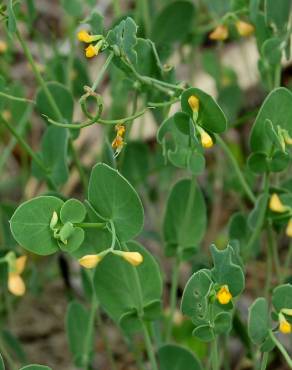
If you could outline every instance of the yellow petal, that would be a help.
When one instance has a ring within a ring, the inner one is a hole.
[[[26,265],[27,258],[28,257],[24,255],[22,256],[17,258],[16,261],[15,271],[17,274],[21,274],[24,270]]]
[[[143,261],[143,256],[138,252],[122,252],[121,255],[125,260],[131,264],[131,265],[136,266],[140,265]]]
[[[1,40],[0,41],[0,54],[5,53],[7,50],[7,46],[6,42],[5,42]]]
[[[217,292],[216,296],[220,304],[224,305],[229,303],[232,299],[232,294],[231,294],[227,285],[225,285],[220,288],[221,289]]]
[[[255,29],[253,25],[249,23],[242,21],[237,21],[235,25],[236,25],[237,30],[240,35],[241,36],[245,37],[249,36],[253,33]]]
[[[274,212],[282,213],[286,211],[286,208],[282,203],[279,197],[275,192],[271,197],[270,199],[269,206],[270,210],[272,210]]]
[[[291,217],[287,225],[286,230],[286,235],[291,238],[292,238],[292,219]]]
[[[292,326],[287,320],[283,318],[283,319],[280,320],[280,322],[279,329],[281,333],[286,334],[290,334],[292,331]]]
[[[98,255],[85,255],[80,259],[78,260],[80,265],[84,267],[89,269],[94,268],[96,267],[98,263],[102,260],[102,257]]]
[[[83,29],[78,32],[77,37],[79,41],[87,43],[91,42],[91,37],[87,31]]]
[[[197,111],[198,113],[199,107],[199,100],[196,96],[192,95],[188,98],[188,103],[193,111]]]
[[[213,145],[213,141],[211,137],[206,131],[202,130],[201,131],[201,143],[204,148],[211,148]]]
[[[18,274],[14,273],[9,273],[8,282],[8,288],[11,293],[17,296],[21,296],[25,294],[26,288],[23,280]]]
[[[209,34],[209,38],[212,40],[223,41],[228,38],[228,29],[227,27],[223,25],[219,25]]]
[[[98,55],[100,47],[101,46],[98,46],[90,44],[85,50],[85,54],[87,58],[91,58]]]

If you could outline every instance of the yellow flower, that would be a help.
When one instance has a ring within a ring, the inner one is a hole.
[[[280,332],[284,334],[288,334],[292,333],[292,325],[286,320],[284,316],[280,314],[279,317],[279,321],[280,323],[279,328]]]
[[[140,265],[143,261],[143,256],[138,252],[121,252],[121,254],[120,254],[122,257],[123,258],[132,265],[135,266],[136,266]]]
[[[78,40],[82,42],[89,43],[94,41],[95,40],[94,36],[89,35],[89,33],[85,30],[83,29],[79,31],[77,35]]]
[[[271,197],[269,203],[269,207],[273,212],[282,213],[286,211],[286,208],[282,203],[279,197],[275,192]]]
[[[249,36],[253,33],[255,29],[253,25],[249,23],[242,21],[238,20],[235,25],[238,32],[240,36],[245,37]]]
[[[86,255],[84,256],[78,260],[80,265],[84,267],[89,269],[94,268],[96,267],[98,263],[102,260],[102,257],[99,255]]]
[[[90,44],[85,50],[85,54],[87,58],[91,58],[98,55],[100,49],[102,44],[98,43],[95,45]]]
[[[116,136],[112,143],[112,148],[117,150],[119,151],[123,148],[124,144],[124,141],[122,137],[120,136]]]
[[[209,38],[212,40],[223,41],[228,38],[228,29],[227,27],[223,25],[219,25],[209,34]]]
[[[199,110],[199,100],[196,96],[192,95],[188,98],[188,103],[193,111],[194,111],[198,112]]]
[[[13,262],[15,263],[11,262],[9,267],[8,282],[8,290],[13,294],[17,296],[21,296],[24,295],[26,289],[25,284],[23,280],[20,275],[24,270],[26,263],[27,258],[26,256],[22,256],[18,258]]]
[[[201,128],[200,131],[201,143],[204,148],[211,148],[213,145],[213,141],[211,137],[206,131]]]
[[[218,292],[217,291],[216,297],[218,300],[220,304],[224,305],[229,303],[232,299],[232,295],[229,290],[228,285],[223,285]]]
[[[0,54],[4,54],[7,50],[7,46],[6,42],[5,42],[1,40],[0,41]]]
[[[292,219],[291,217],[287,225],[286,230],[286,235],[291,238],[292,238]]]
[[[115,126],[115,130],[117,131],[117,136],[121,136],[122,137],[125,133],[126,129],[124,125],[123,124],[119,124]]]

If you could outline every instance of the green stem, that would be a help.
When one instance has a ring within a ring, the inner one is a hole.
[[[217,341],[217,337],[215,337],[215,339],[211,344],[211,356],[212,366],[212,370],[217,370],[219,369],[218,364],[218,350]]]
[[[74,162],[77,169],[83,186],[85,193],[87,192],[87,178],[80,160],[79,161],[79,157],[74,147],[74,145],[72,137],[69,137],[69,147],[72,155],[73,161]]]
[[[112,4],[115,18],[116,18],[120,17],[121,13],[120,3],[119,0],[112,0]]]
[[[256,203],[256,198],[247,182],[246,181],[240,169],[238,164],[231,151],[224,141],[219,135],[215,134],[216,138],[217,141],[229,159],[236,173],[244,191],[252,203]]]
[[[21,102],[33,104],[36,104],[36,102],[32,100],[25,98],[18,97],[8,94],[5,93],[0,91],[0,96],[1,96],[8,99]]]
[[[145,33],[146,39],[148,35],[149,36],[151,28],[151,23],[149,11],[149,3],[151,3],[147,0],[138,0],[137,3],[137,7],[138,5],[140,19],[143,20],[145,31]]]
[[[286,361],[289,367],[292,369],[292,360],[286,350],[283,346],[278,340],[275,336],[271,329],[269,332],[272,340],[282,354]]]
[[[271,248],[271,252],[273,259],[275,267],[275,268],[278,284],[281,280],[281,270],[279,256],[276,242],[275,237],[271,224],[268,224],[268,236],[270,243]]]
[[[37,81],[42,88],[48,100],[51,107],[56,115],[58,120],[62,122],[63,118],[62,114],[59,109],[54,98],[48,88],[47,85],[39,71],[37,67],[30,51],[25,41],[22,37],[18,30],[16,30],[16,35],[21,45],[25,55],[28,60],[30,64]],[[69,137],[69,145],[71,149],[72,155],[81,178],[83,185],[86,181],[84,172],[79,160],[78,156],[75,150],[72,137]]]
[[[177,299],[177,293],[178,281],[180,262],[180,258],[176,257],[172,273],[171,289],[170,296],[170,309],[166,330],[166,341],[170,341],[169,340],[171,336],[173,321],[173,319],[176,307]]]
[[[106,223],[76,223],[73,225],[78,227],[85,228],[96,228],[101,229],[105,227],[106,225]]]
[[[292,253],[292,243],[291,241],[288,247],[288,253],[285,260],[284,270],[284,274],[282,274],[280,282],[280,284],[284,282],[284,280],[285,282],[287,271],[289,276],[289,270],[291,265]]]
[[[21,146],[30,156],[40,168],[44,171],[47,181],[48,185],[52,188],[50,189],[56,190],[56,186],[55,185],[50,178],[48,174],[48,170],[40,159],[34,152],[32,149],[26,142],[13,126],[0,115],[0,119],[4,126],[8,129],[18,142]]]
[[[102,79],[114,56],[114,54],[112,51],[108,56],[105,62],[99,72],[96,79],[95,80],[91,88],[94,92],[95,91]]]
[[[151,340],[146,326],[143,320],[141,318],[141,322],[143,334],[147,352],[148,357],[151,364],[151,370],[158,370],[157,362],[156,361],[155,354],[153,349]]]
[[[264,352],[262,358],[261,366],[260,370],[266,370],[266,369],[268,362],[269,352]]]

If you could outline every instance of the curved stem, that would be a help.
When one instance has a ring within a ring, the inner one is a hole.
[[[286,350],[283,346],[278,340],[275,336],[271,329],[269,332],[272,340],[282,354],[286,361],[289,367],[292,369],[292,360]]]
[[[109,221],[111,226],[112,240],[111,247],[109,248],[111,252],[112,251],[113,251],[115,247],[116,239],[116,233],[114,224],[112,220]]]
[[[215,134],[216,139],[219,144],[225,153],[228,157],[236,173],[244,191],[252,203],[256,203],[256,198],[251,189],[249,185],[246,181],[241,171],[237,162],[229,148],[223,140],[218,134]]]
[[[4,98],[16,101],[28,103],[32,104],[36,104],[36,102],[32,100],[25,98],[18,97],[8,94],[5,93],[0,91],[0,96],[4,97]]]

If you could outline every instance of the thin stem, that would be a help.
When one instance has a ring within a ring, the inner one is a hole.
[[[74,145],[72,137],[69,137],[69,147],[72,155],[73,161],[79,173],[79,174],[85,193],[87,192],[87,182],[88,184],[87,178],[80,160],[78,155],[74,147]]]
[[[96,79],[95,80],[93,84],[91,89],[94,91],[95,91],[102,79],[114,56],[114,54],[112,51],[108,56],[105,62],[99,72]]]
[[[217,337],[215,337],[215,339],[211,344],[211,354],[212,370],[217,370],[219,369],[218,364],[218,350],[217,341]]]
[[[138,0],[137,5],[138,3],[139,13],[140,17],[144,24],[145,32],[146,37],[149,36],[151,28],[151,23],[149,11],[149,3],[151,3],[147,0]]]
[[[106,223],[77,223],[73,225],[79,227],[84,228],[96,228],[101,229],[105,227],[106,225]]]
[[[143,320],[141,318],[141,321],[142,329],[146,347],[148,357],[151,364],[151,370],[158,370],[158,368],[156,360],[155,355],[149,333],[145,324]]]
[[[271,251],[272,254],[275,267],[276,274],[278,282],[282,281],[281,280],[281,270],[279,256],[276,242],[275,237],[271,224],[268,224],[268,236],[270,241]]]
[[[115,18],[116,18],[120,17],[121,13],[120,3],[119,0],[112,0],[112,4]]]
[[[173,319],[176,307],[177,299],[177,295],[178,279],[179,273],[180,261],[179,257],[177,257],[174,264],[172,274],[171,288],[170,297],[170,309],[166,330],[166,341],[169,341],[171,335],[173,322]]]
[[[287,271],[289,275],[289,270],[291,265],[292,255],[292,243],[291,241],[288,247],[288,253],[285,260],[284,270],[284,274],[282,274],[281,278],[280,283],[283,283],[285,280],[287,275]]]
[[[260,370],[266,370],[266,369],[268,362],[269,352],[264,352],[262,358],[262,360]]]
[[[236,173],[244,191],[252,203],[256,203],[256,198],[251,189],[249,185],[246,181],[241,171],[237,162],[229,148],[224,141],[220,136],[216,134],[216,139],[219,144],[225,153],[228,157]]]
[[[271,329],[269,332],[272,340],[282,354],[286,361],[289,367],[292,369],[292,360],[286,350],[283,346],[278,340],[272,331]]]
[[[1,96],[10,100],[12,100],[26,103],[35,104],[36,104],[36,102],[32,100],[26,98],[18,97],[8,94],[5,93],[0,91],[0,96]]]
[[[18,367],[17,365],[12,358],[6,348],[4,344],[3,343],[2,339],[0,337],[0,351],[3,356],[6,360],[8,364],[10,369],[12,370],[16,370]]]

